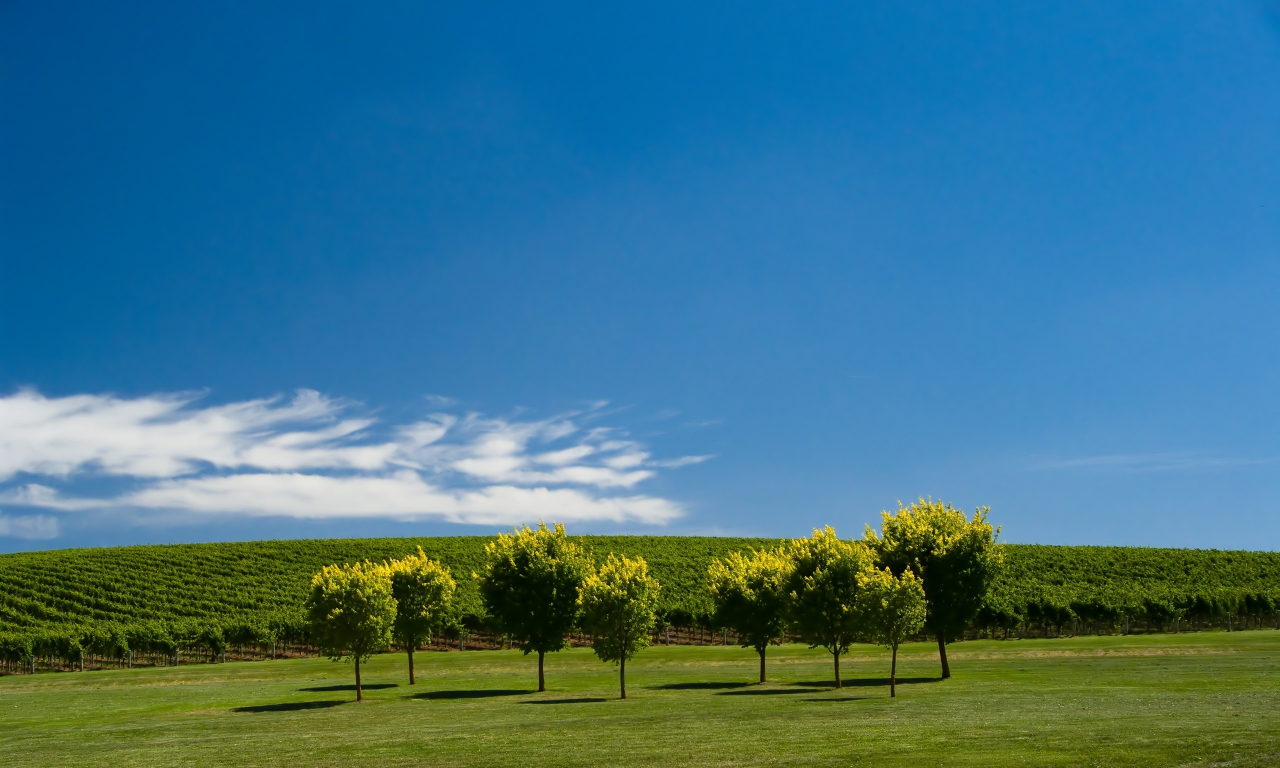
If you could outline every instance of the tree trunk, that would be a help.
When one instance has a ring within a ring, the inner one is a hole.
[[[840,675],[840,654],[837,652],[833,652],[834,662],[835,688],[838,689],[842,688],[842,683]]]
[[[626,699],[625,669],[625,655],[620,662],[620,688],[621,694],[620,698],[624,700]]]
[[[891,694],[891,698],[896,697],[896,656],[898,648],[898,644],[894,643],[892,647],[890,684]]]
[[[939,650],[941,663],[941,675],[942,679],[949,679],[951,676],[946,651],[946,643],[943,635],[940,632],[937,636]]]
[[[355,669],[356,691],[356,698],[357,702],[363,702],[362,692],[360,666],[360,657],[358,653],[355,656]]]
[[[766,650],[767,646],[762,646],[759,650],[759,683],[766,683]]]
[[[545,692],[544,663],[545,651],[538,651],[538,692]]]
[[[409,680],[410,685],[415,685],[416,681],[413,656],[414,650],[413,645],[409,644],[407,652],[408,656]]]

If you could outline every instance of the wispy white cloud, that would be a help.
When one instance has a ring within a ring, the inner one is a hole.
[[[304,389],[291,399],[264,399],[198,408],[196,394],[165,394],[129,399],[95,394],[48,399],[31,389],[0,398],[0,481],[11,485],[0,493],[6,503],[68,511],[122,508],[318,518],[371,516],[507,524],[538,519],[667,522],[683,513],[678,503],[633,492],[659,469],[698,463],[707,455],[655,461],[645,447],[608,427],[583,428],[582,421],[598,419],[603,405],[543,420],[519,420],[437,412],[414,422],[391,426],[366,416],[351,416],[357,406]],[[106,477],[122,479],[127,489],[105,496],[87,496],[66,490],[78,480]]]
[[[1239,458],[1214,456],[1210,454],[1191,452],[1108,454],[1068,458],[1050,459],[1033,464],[1031,468],[1066,470],[1076,469],[1127,472],[1159,472],[1164,471],[1224,469],[1273,463],[1277,459],[1265,458]]]
[[[91,394],[49,399],[28,389],[0,399],[0,482],[19,472],[63,476],[90,470],[109,475],[161,478],[194,473],[205,467],[229,469],[248,467],[281,470],[314,468],[375,469],[386,465],[395,453],[395,445],[350,445],[342,443],[371,425],[370,419],[336,419],[344,405],[312,391],[300,391],[292,401],[256,400],[198,409],[187,407],[198,398],[188,394],[170,394],[128,399]],[[308,425],[304,430],[281,428],[291,424]]]
[[[459,523],[508,525],[542,519],[566,522],[596,520],[665,523],[683,514],[681,508],[673,502],[649,496],[600,496],[578,489],[498,485],[469,489],[444,489],[426,481],[416,472],[405,470],[384,476],[333,476],[293,473],[254,473],[166,480],[112,499],[68,498],[45,486],[29,484],[4,498],[67,511],[113,507],[321,519],[378,517],[408,520],[434,519]]]
[[[57,518],[49,515],[21,515],[15,516],[0,514],[0,537],[7,537],[36,540],[56,538],[59,534],[60,528]]]

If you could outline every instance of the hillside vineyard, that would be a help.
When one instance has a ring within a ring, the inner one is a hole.
[[[451,637],[472,634],[483,644],[485,622],[474,573],[481,572],[487,536],[279,541],[127,547],[20,553],[0,556],[0,653],[8,659],[27,658],[32,650],[48,658],[94,652],[111,658],[113,646],[175,660],[180,650],[225,653],[227,648],[307,646],[307,629],[300,610],[312,575],[325,565],[404,557],[420,546],[427,555],[445,563],[458,581],[459,621]],[[1216,627],[1231,629],[1280,626],[1280,553],[1146,548],[1004,545],[1004,564],[987,604],[971,628],[969,636],[1032,637],[1089,632],[1178,631]],[[587,536],[575,537],[601,561],[609,553],[643,557],[662,586],[662,622],[684,640],[726,640],[710,622],[711,602],[706,583],[710,561],[734,551],[779,547],[780,539],[695,537]]]

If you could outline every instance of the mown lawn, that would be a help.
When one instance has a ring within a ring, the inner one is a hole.
[[[772,683],[755,686],[755,654],[732,647],[654,647],[628,666],[629,700],[618,702],[615,669],[598,662],[587,648],[548,656],[548,693],[534,694],[535,660],[515,652],[419,653],[419,685],[408,687],[402,654],[380,655],[366,666],[367,703],[354,704],[350,665],[319,659],[0,677],[0,755],[5,766],[347,766],[908,765],[912,766],[1093,765],[1280,765],[1280,631],[963,643],[952,646],[953,680],[939,681],[935,646],[909,645],[901,657],[899,698],[888,699],[886,652],[860,645],[842,666],[848,688],[832,690],[829,655],[794,645],[771,650]]]

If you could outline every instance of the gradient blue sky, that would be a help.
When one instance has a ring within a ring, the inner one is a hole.
[[[989,504],[1008,541],[1280,549],[1280,259],[1280,7],[1263,2],[1183,3],[531,4],[228,4],[4,2],[0,21],[0,395],[19,399],[114,395],[121,402],[194,391],[183,413],[256,399],[315,389],[342,414],[376,421],[354,444],[444,411],[511,425],[568,416],[583,431],[596,424],[648,456],[648,477],[625,488],[680,512],[666,521],[582,519],[569,530],[798,536],[826,523],[851,536],[897,502],[928,494],[967,508]],[[31,485],[82,498],[115,498],[156,481],[88,461],[59,468],[17,460],[37,437],[9,431],[10,474],[0,477],[0,550],[122,543],[277,537],[489,532],[505,525],[419,518],[271,515],[39,501]],[[454,494],[486,483],[434,465],[416,470]],[[162,480],[246,471],[202,464]],[[621,492],[587,484],[582,491],[596,501]],[[661,460],[713,456],[678,468]]]

